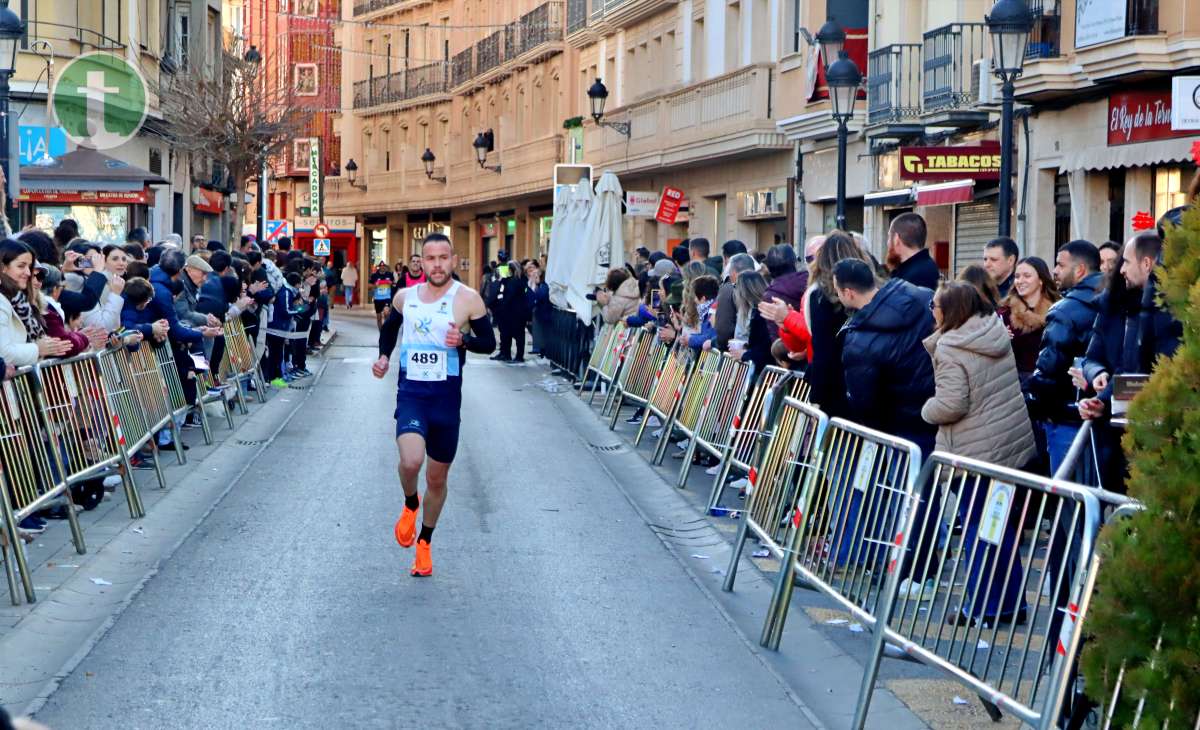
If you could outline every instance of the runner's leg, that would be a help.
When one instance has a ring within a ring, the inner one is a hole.
[[[435,528],[446,500],[447,492],[448,473],[451,465],[429,458],[426,463],[426,482],[427,488],[423,502],[422,521],[423,526],[430,528]]]
[[[425,439],[420,433],[404,433],[397,437],[397,442],[400,458],[398,470],[401,483],[405,497],[413,496],[418,494],[418,480],[422,464],[425,460]]]

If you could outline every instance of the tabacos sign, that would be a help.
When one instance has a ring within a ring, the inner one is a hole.
[[[1172,129],[1172,107],[1171,90],[1138,90],[1111,94],[1109,98],[1107,138],[1108,147],[1166,138],[1194,136],[1194,131]]]
[[[900,147],[900,177],[905,180],[924,181],[969,179],[980,180],[998,180],[1001,162],[1000,145],[994,143],[976,146],[936,147]]]

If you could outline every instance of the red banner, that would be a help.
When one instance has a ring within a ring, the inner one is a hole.
[[[88,191],[66,190],[34,190],[22,189],[20,200],[26,202],[57,203],[106,204],[140,204],[147,205],[153,203],[153,195],[147,187],[139,191]]]
[[[213,214],[220,214],[224,208],[224,195],[218,192],[204,188],[198,188],[198,192],[199,198],[194,205],[195,211]]]
[[[684,199],[684,195],[682,191],[672,187],[666,186],[660,198],[659,206],[655,218],[658,221],[668,225],[675,223],[682,203]]]
[[[1114,93],[1109,96],[1107,145],[1115,146],[1152,140],[1195,136],[1195,131],[1175,131],[1171,129],[1171,89],[1157,90],[1137,90]]]

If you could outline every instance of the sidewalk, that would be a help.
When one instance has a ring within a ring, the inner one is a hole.
[[[50,521],[44,534],[25,547],[38,602],[13,606],[7,595],[0,599],[0,702],[12,713],[21,714],[35,710],[87,652],[165,561],[248,469],[291,418],[321,378],[326,364],[317,357],[320,368],[314,377],[269,394],[265,405],[248,398],[249,416],[235,415],[235,429],[229,430],[219,405],[209,406],[214,442],[205,446],[200,429],[184,430],[183,439],[189,446],[186,465],[179,465],[175,452],[159,452],[168,489],[160,490],[152,470],[135,470],[134,474],[147,514],[142,520],[131,520],[121,488],[108,495],[96,509],[78,514],[88,551],[83,556],[76,553],[66,521]]]
[[[682,460],[670,458],[677,450],[671,445],[661,467],[649,464],[658,441],[647,432],[640,446],[632,445],[637,428],[623,422],[633,411],[626,406],[613,432],[598,414],[603,397],[597,396],[594,407],[569,390],[553,400],[584,440],[592,443],[601,462],[660,538],[767,663],[777,671],[827,728],[847,727],[851,721],[862,678],[863,660],[869,652],[871,634],[858,626],[852,617],[819,594],[797,588],[794,593],[779,652],[773,652],[757,645],[779,565],[773,558],[751,558],[755,543],[751,539],[742,555],[734,592],[723,592],[722,585],[739,524],[735,518],[709,516],[705,509],[713,478],[701,466],[693,466],[685,490],[674,487]],[[963,729],[1020,727],[1011,716],[994,724],[972,693],[940,672],[920,664],[884,658],[880,668],[879,684],[872,701],[867,727],[894,730],[929,727]]]

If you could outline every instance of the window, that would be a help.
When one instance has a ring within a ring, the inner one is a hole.
[[[1189,165],[1178,167],[1154,167],[1153,172],[1153,187],[1152,191],[1153,207],[1153,214],[1156,220],[1168,211],[1187,203],[1187,187],[1195,172],[1197,166]]]
[[[162,172],[162,157],[160,149],[152,147],[149,150],[148,167],[148,171],[159,176]]]
[[[308,17],[316,17],[318,14],[318,0],[295,0],[295,14]]]
[[[317,63],[302,63],[294,65],[293,84],[294,93],[298,96],[316,96],[318,93],[318,84],[319,80]]]
[[[1109,240],[1116,242],[1123,242],[1124,235],[1125,217],[1126,171],[1122,169],[1115,169],[1108,172],[1109,229],[1108,236]]]
[[[176,60],[180,70],[186,70],[188,66],[190,45],[190,25],[189,6],[177,3],[175,20]]]
[[[1054,189],[1055,213],[1055,252],[1071,240],[1071,198],[1070,187],[1067,173],[1060,173],[1055,176]]]
[[[302,171],[307,171],[309,166],[310,147],[311,141],[309,138],[302,138],[293,141],[292,156],[292,166],[293,170]]]
[[[390,160],[391,150],[390,131],[385,130],[381,133],[383,152],[383,168],[385,172],[390,171],[391,167]]]

